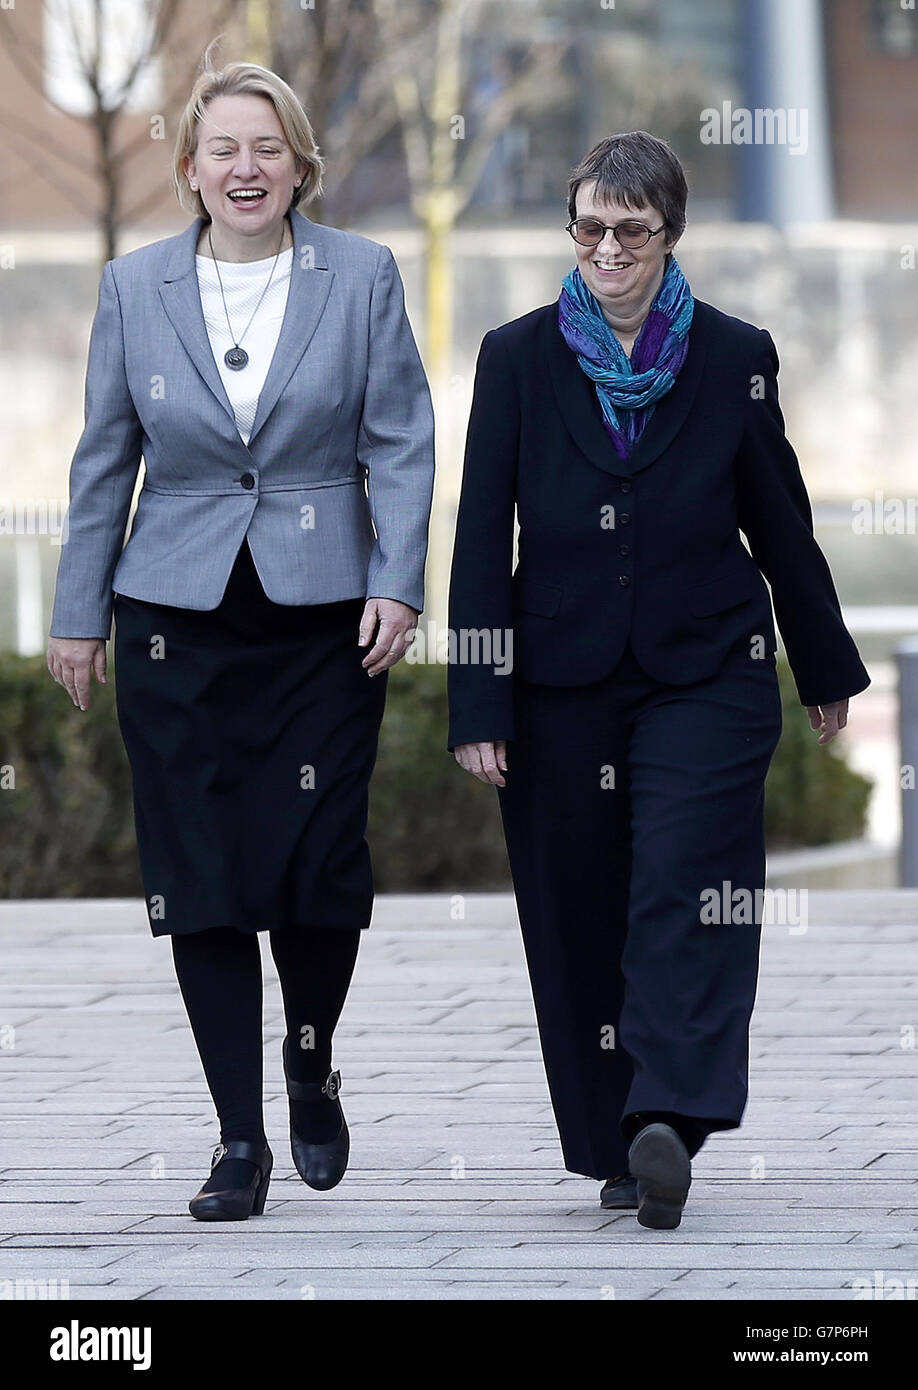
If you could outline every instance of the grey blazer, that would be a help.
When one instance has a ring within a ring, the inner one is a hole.
[[[70,465],[70,504],[64,525],[50,633],[60,637],[110,637],[113,591],[159,603],[204,610],[216,608],[245,535],[267,596],[280,604],[313,604],[365,596],[397,599],[421,611],[434,466],[434,421],[429,388],[405,310],[402,282],[390,249],[371,240],[313,222],[291,208],[294,250],[285,316],[247,445],[242,440],[206,334],[195,266],[200,216],[183,232],[110,260],[104,267],[90,342],[85,389],[85,427]],[[146,470],[129,538],[123,539],[142,454]]]

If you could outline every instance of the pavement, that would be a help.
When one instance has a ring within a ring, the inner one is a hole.
[[[509,895],[380,896],[335,1043],[353,1149],[346,1179],[328,1195],[305,1188],[290,1159],[280,1046],[284,1028],[279,986],[264,936],[266,1129],[276,1160],[264,1216],[239,1223],[197,1223],[186,1208],[207,1174],[218,1127],[177,986],[168,941],[151,937],[140,900],[3,902],[0,910],[0,1297],[135,1300],[456,1300],[915,1299],[918,1291],[918,982],[918,891],[810,892],[803,921],[763,927],[762,970],[751,1039],[750,1100],[741,1129],[713,1136],[697,1157],[683,1223],[674,1233],[643,1230],[632,1212],[606,1213],[598,1205],[599,1184],[564,1170],[547,1092],[513,900]]]

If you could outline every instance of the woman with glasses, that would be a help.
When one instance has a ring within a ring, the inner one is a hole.
[[[765,870],[763,803],[765,777],[782,729],[772,605],[810,726],[825,745],[846,725],[848,700],[870,681],[842,618],[830,571],[813,534],[810,503],[778,404],[776,349],[769,333],[695,298],[673,251],[685,227],[686,179],[667,143],[638,130],[603,140],[575,169],[569,182],[569,227],[576,259],[557,300],[487,333],[480,348],[468,432],[450,590],[450,629],[503,637],[512,632],[513,670],[483,659],[449,666],[450,749],[464,770],[497,789],[552,1102],[567,1169],[600,1180],[603,1208],[634,1208],[646,1228],[678,1227],[691,1180],[691,1160],[711,1132],[739,1127],[747,1099],[748,1028],[756,990]],[[514,514],[519,522],[518,563],[513,570]]]

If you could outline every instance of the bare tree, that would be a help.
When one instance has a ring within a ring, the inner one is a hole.
[[[286,80],[298,94],[307,111],[327,165],[326,194],[310,203],[309,216],[321,222],[329,201],[357,216],[373,207],[374,189],[346,186],[353,173],[397,130],[398,114],[392,94],[392,72],[401,62],[412,60],[412,53],[392,54],[382,50],[372,0],[337,0],[299,9],[281,0],[269,0],[269,30],[265,63]]]
[[[403,55],[420,42],[426,61],[402,61],[392,68],[392,83],[402,132],[413,207],[422,224],[425,238],[427,302],[427,361],[433,377],[441,379],[448,373],[452,332],[452,285],[449,242],[458,218],[470,202],[497,139],[516,115],[531,109],[544,97],[566,51],[566,43],[531,40],[517,69],[491,99],[469,135],[467,115],[474,105],[465,41],[477,29],[486,5],[480,0],[373,0],[385,52]]]
[[[135,21],[137,39],[133,51],[124,52],[123,69],[115,85],[107,81],[107,56],[115,14],[105,0],[92,0],[91,6],[76,0],[45,0],[44,18],[65,26],[68,33],[68,59],[90,97],[90,113],[76,116],[50,96],[44,78],[44,49],[8,17],[0,29],[0,39],[20,73],[46,102],[68,119],[91,129],[95,156],[90,160],[74,154],[70,145],[58,151],[48,143],[47,133],[0,104],[0,123],[11,133],[31,170],[46,181],[82,215],[88,208],[87,182],[94,183],[99,196],[92,205],[102,235],[103,261],[115,257],[120,225],[137,219],[161,202],[163,190],[159,182],[129,206],[123,201],[127,166],[149,148],[150,128],[120,143],[117,137],[134,93],[153,59],[168,53],[169,88],[161,105],[164,121],[185,103],[197,60],[177,64],[170,43],[183,12],[182,0],[138,0]],[[232,22],[243,0],[221,0],[212,13],[216,27]]]
[[[541,42],[528,33],[522,56],[481,111],[474,92],[478,75],[470,62],[472,42],[484,40],[483,14],[496,11],[486,0],[336,0],[296,9],[280,0],[264,0],[265,62],[288,81],[303,99],[328,165],[329,201],[355,215],[372,208],[376,191],[372,184],[346,183],[359,170],[364,176],[396,136],[401,143],[410,204],[423,229],[426,289],[425,357],[432,376],[447,373],[453,325],[449,236],[470,201],[501,134],[519,115],[563,94],[557,71],[566,51],[566,41]],[[309,215],[320,221],[326,210],[318,200],[310,205]],[[499,54],[505,42],[499,30],[488,45]]]

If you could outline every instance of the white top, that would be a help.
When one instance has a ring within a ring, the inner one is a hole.
[[[247,445],[255,418],[259,397],[275,351],[286,307],[291,275],[293,251],[291,247],[279,254],[272,276],[271,269],[276,257],[244,263],[221,261],[215,263],[212,257],[196,254],[196,267],[204,319],[216,364],[228,395],[242,439]],[[249,361],[243,369],[234,370],[225,365],[224,354],[237,343],[248,353]],[[234,333],[231,337],[227,321],[227,313]],[[222,295],[217,273],[217,264],[223,289]],[[259,302],[266,285],[267,291]]]

